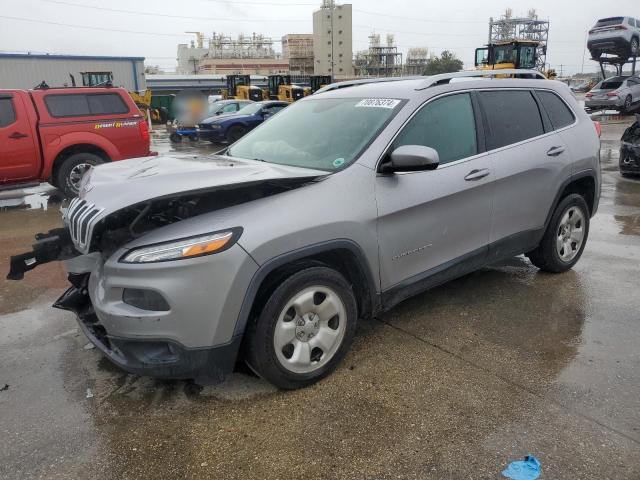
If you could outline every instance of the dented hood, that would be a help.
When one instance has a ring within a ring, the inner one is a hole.
[[[183,193],[209,190],[222,187],[291,179],[311,179],[328,175],[326,171],[287,166],[257,161],[239,159],[218,155],[200,156],[178,155],[165,155],[161,156],[141,158],[108,163],[92,169],[84,178],[79,197],[103,209],[101,217],[125,207],[149,200]]]

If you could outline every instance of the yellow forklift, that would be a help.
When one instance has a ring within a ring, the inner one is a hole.
[[[221,90],[222,99],[230,99],[245,100],[260,101],[264,99],[263,90],[256,86],[252,86],[250,83],[250,75],[228,75],[226,79],[226,88]]]
[[[310,87],[305,88],[305,96],[313,94],[321,88],[332,83],[332,77],[329,75],[313,75],[309,77]]]
[[[490,44],[484,47],[475,49],[475,67],[479,70],[523,69],[536,69],[537,66],[539,42],[531,40],[513,40]],[[555,79],[557,75],[554,69],[550,69],[541,72],[549,79]]]
[[[270,75],[268,78],[268,91],[270,99],[283,101],[291,103],[299,99],[304,97],[304,89],[300,86],[292,84],[290,75]]]

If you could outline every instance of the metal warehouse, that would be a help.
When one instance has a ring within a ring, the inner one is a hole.
[[[9,89],[27,89],[32,88],[44,81],[51,87],[73,86],[74,81],[77,86],[93,86],[111,81],[114,86],[121,86],[130,91],[142,91],[146,89],[146,84],[144,72],[144,57],[81,56],[37,54],[22,54],[0,53],[0,88]]]

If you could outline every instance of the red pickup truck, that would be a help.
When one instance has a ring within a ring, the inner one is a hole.
[[[0,90],[0,188],[9,185],[47,181],[64,192],[68,196],[77,196],[82,176],[91,166],[105,162],[154,155],[150,150],[150,139],[148,126],[142,114],[126,90],[122,88],[100,87],[80,88],[47,88],[31,90]]]

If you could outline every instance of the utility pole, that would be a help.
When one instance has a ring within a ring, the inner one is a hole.
[[[585,42],[583,48],[582,64],[581,73],[584,74],[585,54],[586,48],[587,50],[588,31],[589,30],[585,30]]]

